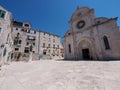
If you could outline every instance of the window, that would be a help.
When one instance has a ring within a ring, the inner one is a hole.
[[[3,54],[4,57],[6,55],[6,51],[7,51],[5,47]]]
[[[19,40],[19,44],[21,44],[21,42],[23,41]]]
[[[25,24],[26,27],[29,27],[29,24]]]
[[[52,50],[49,50],[49,54],[51,51]]]
[[[0,34],[2,29],[0,26]]]
[[[98,21],[97,20],[97,24],[100,24],[102,22]]]
[[[27,32],[27,29],[25,29],[24,32]]]
[[[25,53],[29,53],[29,47],[25,47],[24,52]]]
[[[34,41],[36,40],[36,37],[34,36],[29,36],[28,34],[27,39],[27,40]]]
[[[7,43],[9,39],[9,33],[7,36]]]
[[[24,31],[24,29],[21,29],[21,31]]]
[[[71,53],[71,45],[69,43],[68,47],[69,49],[69,53]]]
[[[49,43],[48,45],[49,49],[51,45]]]
[[[18,28],[15,29],[18,30]]]
[[[26,31],[29,33],[30,33],[30,30]]]
[[[54,53],[55,53],[54,49],[53,52]]]
[[[55,52],[54,49],[52,55],[55,56]]]
[[[46,50],[43,50],[43,55],[46,55]]]
[[[44,34],[45,36],[45,31]]]
[[[14,45],[21,44],[23,42],[21,40],[15,39],[14,41]]]
[[[21,36],[20,35],[20,33],[17,33],[17,37]]]
[[[14,45],[17,45],[18,44],[18,40],[15,39],[14,41]]]
[[[34,34],[36,34],[36,31],[34,31]]]
[[[30,44],[30,50],[32,53],[33,48],[32,44],[31,46]]]
[[[35,43],[32,44],[35,45]]]
[[[43,48],[45,48],[45,43],[43,43]]]
[[[29,42],[27,42],[26,45],[29,45]]]
[[[55,48],[55,45],[53,45],[53,48]]]
[[[6,12],[2,10],[0,10],[0,18],[4,18],[5,16],[5,14]]]
[[[59,48],[59,45],[57,45],[57,48]]]
[[[68,35],[71,35],[71,33],[68,33]]]
[[[14,40],[14,45],[16,45],[16,40]]]
[[[103,39],[105,47],[105,49],[110,49],[110,47],[108,39],[105,35],[103,38]]]
[[[15,51],[19,51],[19,48],[15,48]]]

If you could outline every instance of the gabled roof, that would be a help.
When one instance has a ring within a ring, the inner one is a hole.
[[[72,15],[70,21],[71,21],[77,17],[81,14],[83,14],[89,12],[91,9],[87,7],[80,7],[82,8],[78,7],[77,8],[73,14]]]

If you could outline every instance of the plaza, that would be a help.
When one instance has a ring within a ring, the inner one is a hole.
[[[120,13],[118,12],[120,7],[118,9],[119,2],[112,0],[108,2],[112,6],[106,5],[107,1],[94,1],[94,3],[91,1],[87,3],[83,0],[79,1],[79,0],[75,1],[61,0],[57,1],[55,0],[51,1],[47,0],[30,0],[32,1],[25,0],[15,1],[14,0],[12,4],[10,0],[2,0],[0,3],[0,90],[120,90],[120,23],[119,19]]]
[[[9,65],[5,65],[3,66],[1,71],[0,72],[0,90],[120,90],[120,61],[72,61],[54,60],[40,60],[42,61],[20,62],[13,62]]]

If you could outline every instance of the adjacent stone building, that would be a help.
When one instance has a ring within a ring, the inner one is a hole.
[[[63,56],[61,50],[62,48],[63,50],[63,48],[60,42],[60,36],[50,33],[41,31],[39,31],[39,35],[40,33],[39,38],[39,49],[38,47],[40,55],[43,55],[43,58],[45,59],[49,58],[47,59],[59,59],[63,58]]]
[[[12,14],[8,11],[2,7],[0,5],[0,65],[7,64],[11,61],[12,55],[12,46],[13,42],[11,37],[12,27]]]
[[[64,53],[65,59],[73,59],[80,60],[84,59],[86,60],[90,59],[101,60],[118,59],[120,59],[120,34],[119,27],[117,24],[117,18],[112,18],[100,17],[96,18],[94,14],[94,9],[91,9],[87,7],[78,7],[76,11],[73,14],[69,22],[70,26],[70,28],[66,33],[63,39]]]
[[[32,56],[34,60],[43,59],[57,59],[62,58],[61,49],[62,49],[60,41],[60,37],[57,35],[51,33],[45,32],[40,30],[32,29],[31,24],[28,22],[23,22],[13,21],[13,28],[12,37],[14,41],[13,49],[14,51],[13,59],[16,60],[28,60],[29,58],[30,52],[34,53],[32,55]]]
[[[30,53],[32,53],[32,56],[33,60],[46,59],[58,59],[63,58],[63,48],[60,42],[60,37],[57,35],[51,33],[45,32],[40,30],[32,29],[31,24],[28,22],[20,22],[16,21],[12,18],[12,14],[8,11],[2,7],[0,5],[0,67],[2,64],[9,63],[11,61],[27,60],[28,61],[31,56]]]

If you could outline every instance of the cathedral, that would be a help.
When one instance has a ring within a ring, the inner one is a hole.
[[[120,59],[120,29],[118,25],[117,24],[117,17],[113,18],[99,17],[95,17],[94,10],[87,7],[78,7],[71,17],[70,22],[69,20],[70,28],[66,33],[63,38],[64,54],[65,59],[74,60],[115,60]]]

